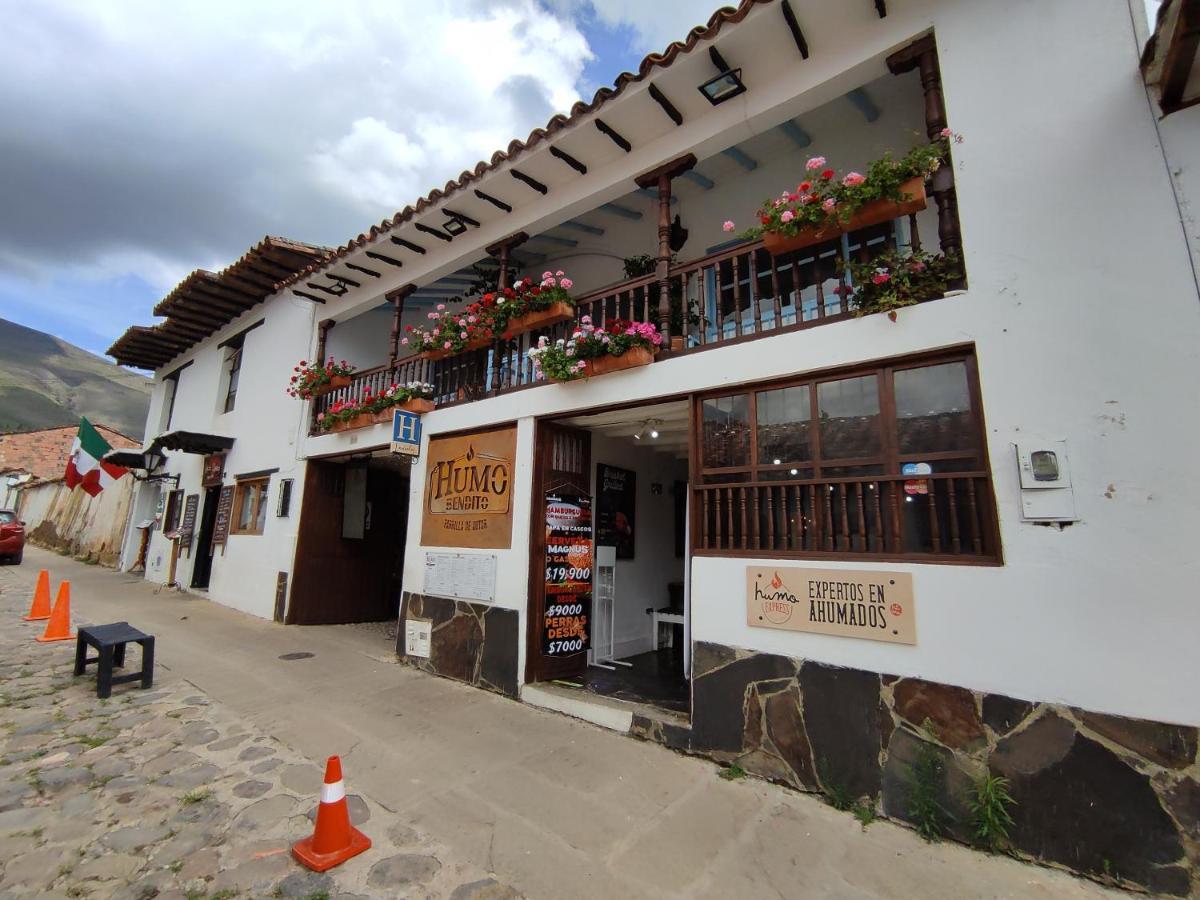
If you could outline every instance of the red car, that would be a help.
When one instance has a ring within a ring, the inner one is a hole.
[[[9,509],[0,509],[0,558],[7,557],[10,562],[17,564],[22,562],[25,537],[24,522],[20,520],[16,512]]]

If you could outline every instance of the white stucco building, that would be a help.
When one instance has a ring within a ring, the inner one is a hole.
[[[156,330],[132,330],[112,350],[119,361],[156,370],[148,435],[169,435],[160,447],[224,454],[205,501],[201,455],[168,452],[164,471],[180,475],[176,507],[198,495],[197,536],[225,486],[232,502],[230,534],[211,554],[210,598],[257,615],[302,624],[401,616],[401,658],[423,668],[724,760],[799,788],[867,797],[891,817],[907,818],[904,768],[923,741],[946,758],[948,805],[962,812],[964,787],[986,767],[1013,782],[1016,850],[1088,873],[1184,895],[1198,879],[1197,630],[1195,536],[1200,533],[1200,488],[1188,467],[1200,444],[1200,416],[1189,396],[1200,362],[1200,304],[1193,265],[1197,110],[1186,107],[1164,119],[1138,68],[1144,35],[1126,3],[764,2],[746,0],[574,109],[330,254],[285,241],[264,266],[265,243],[225,273],[182,286],[159,309],[173,318]],[[438,302],[461,303],[481,264],[500,276],[568,271],[581,314],[660,321],[659,288],[692,307],[676,346],[648,366],[563,385],[534,382],[526,356],[532,334],[434,362],[407,355],[394,326],[420,325]],[[924,141],[947,125],[965,138],[932,182],[925,210],[777,257],[722,230],[723,221],[751,225],[762,198],[793,189],[814,154],[843,173]],[[634,672],[587,667],[587,655],[546,652],[546,495],[592,496],[598,546],[616,542],[613,601],[591,605],[592,658],[635,659]],[[837,261],[915,248],[961,252],[965,281],[897,315],[852,316],[837,294]],[[489,447],[511,477],[493,498],[499,542],[431,541],[447,519],[430,505],[431,461],[457,465],[459,447]],[[423,417],[421,455],[411,462],[391,454],[388,424],[324,434],[313,423],[332,403],[411,378],[433,382],[439,408]],[[806,606],[830,583],[837,602],[864,585],[912,581],[896,615],[916,631],[876,640],[838,633]],[[295,361],[329,355],[359,366],[353,385],[310,404],[283,394]],[[171,540],[151,529],[146,577],[191,586],[206,545]],[[793,594],[795,619],[758,624],[752,581],[773,576]],[[696,88],[732,68],[746,90],[713,104]],[[143,486],[134,524],[154,519],[158,489]],[[626,490],[605,490],[600,466],[625,472]],[[659,229],[679,216],[674,245],[667,264]],[[651,273],[628,279],[625,264],[644,254]],[[582,690],[545,685],[554,678],[576,679]],[[127,536],[126,561],[137,555],[138,531]],[[221,320],[202,311],[224,297]],[[235,360],[236,401],[225,410]]]

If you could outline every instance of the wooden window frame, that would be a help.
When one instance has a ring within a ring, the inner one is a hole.
[[[225,363],[226,391],[222,409],[222,413],[228,413],[235,408],[238,390],[244,345],[240,341],[235,344],[229,345]]]
[[[974,345],[968,345],[884,359],[761,382],[746,382],[692,395],[692,432],[690,470],[693,495],[691,530],[692,553],[696,556],[888,561],[995,566],[1003,563],[986,436],[987,432]],[[987,495],[978,503],[985,550],[981,553],[894,552],[765,548],[710,548],[703,545],[699,486],[715,484],[706,477],[746,475],[744,480],[720,483],[731,488],[750,488],[774,485],[850,482],[871,476],[822,475],[822,470],[871,465],[882,466],[881,479],[896,479],[904,462],[929,462],[970,459],[976,464],[959,476],[986,479]],[[958,362],[964,363],[972,412],[974,448],[916,453],[899,453],[894,378],[895,372]],[[871,456],[822,460],[820,450],[819,384],[875,374],[879,391],[880,453]],[[805,385],[810,385],[810,461],[793,463],[795,467],[811,470],[811,476],[777,480],[759,479],[759,472],[777,470],[772,463],[759,463],[757,393]],[[746,395],[749,432],[748,463],[742,466],[704,467],[704,401],[734,395]]]
[[[256,527],[255,523],[260,522],[260,512],[268,500],[270,477],[265,477],[238,480],[235,487],[234,500],[231,512],[230,534],[255,535],[263,534],[267,517],[264,513],[261,518],[263,527]],[[251,490],[255,491],[253,502],[252,513],[250,517],[251,526],[247,528],[242,528],[240,522],[240,514],[244,493]]]

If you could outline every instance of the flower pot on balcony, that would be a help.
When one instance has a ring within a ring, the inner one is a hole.
[[[491,337],[479,338],[468,341],[461,349],[440,349],[426,350],[419,354],[420,358],[432,361],[439,360],[464,353],[488,347],[493,342]]]
[[[763,247],[774,256],[828,241],[848,232],[890,221],[905,215],[923,210],[928,205],[924,180],[918,177],[902,183],[899,190],[908,197],[905,201],[877,200],[863,205],[846,222],[836,221],[827,223],[818,228],[811,226],[801,229],[796,235],[788,236],[773,232],[763,232]]]
[[[573,305],[564,301],[556,301],[544,310],[529,312],[509,320],[502,336],[507,340],[519,335],[536,329],[551,327],[562,322],[572,320],[575,315],[575,309]]]
[[[420,414],[430,413],[436,409],[436,405],[434,401],[430,399],[414,397],[399,405],[400,409],[413,413]]]
[[[654,353],[646,347],[634,347],[619,356],[608,355],[585,361],[585,374],[587,378],[641,366],[649,365],[654,359]]]
[[[330,393],[338,389],[351,386],[352,380],[351,376],[345,375],[333,375],[329,383],[314,388],[311,393],[312,398],[320,397]]]

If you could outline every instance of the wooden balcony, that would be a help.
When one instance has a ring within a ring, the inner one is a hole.
[[[769,255],[760,242],[747,243],[672,267],[668,275],[673,308],[672,339],[660,359],[844,320],[852,315],[840,292],[846,287],[838,274],[838,258],[866,260],[897,246],[920,248],[916,216],[907,217],[844,235],[838,239],[779,257]],[[509,340],[498,340],[490,346],[432,362],[412,355],[394,364],[355,373],[352,384],[313,401],[313,430],[318,416],[338,401],[360,399],[368,389],[373,395],[393,384],[420,380],[434,385],[438,406],[474,401],[537,385],[528,353],[540,334],[528,333]],[[658,286],[653,274],[612,285],[577,299],[577,317],[589,316],[599,328],[616,319],[658,323]],[[575,326],[569,321],[542,332],[552,340],[569,337]]]

